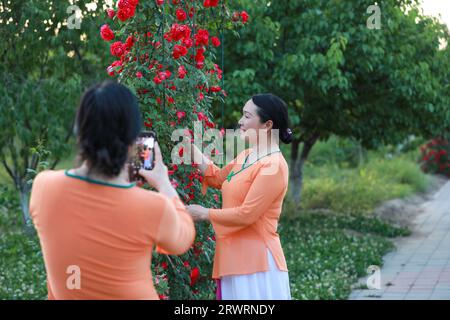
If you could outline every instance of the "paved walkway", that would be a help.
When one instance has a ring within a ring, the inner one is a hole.
[[[434,196],[432,200],[422,204],[423,212],[415,218],[411,236],[399,239],[396,243],[397,250],[387,254],[384,258],[384,264],[381,270],[381,289],[354,290],[350,296],[349,300],[415,300],[419,299],[444,300],[450,300],[450,182],[447,182]],[[362,283],[367,283],[364,279]]]

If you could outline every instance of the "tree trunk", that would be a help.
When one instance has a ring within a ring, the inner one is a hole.
[[[303,170],[304,164],[312,148],[319,138],[319,134],[315,134],[309,139],[303,141],[303,145],[300,157],[298,155],[299,146],[302,141],[298,140],[293,142],[291,152],[291,164],[290,187],[290,195],[292,200],[294,204],[298,207],[300,203],[303,184]]]
[[[12,170],[3,159],[2,163],[13,181],[15,189],[19,192],[19,198],[20,206],[22,213],[22,219],[24,223],[24,229],[26,234],[30,235],[34,234],[34,229],[29,211],[29,200],[30,188],[28,185],[25,177],[22,178],[17,172],[16,170]]]
[[[24,182],[19,182],[20,186],[18,187],[20,196],[20,206],[22,211],[22,215],[23,219],[25,232],[28,236],[34,234],[34,229],[29,210],[29,201],[30,189],[26,181],[22,181]]]

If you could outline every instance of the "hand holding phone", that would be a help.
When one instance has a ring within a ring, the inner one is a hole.
[[[164,163],[162,157],[161,151],[159,147],[158,142],[155,142],[154,149],[155,153],[155,157],[154,166],[152,170],[146,170],[142,167],[137,173],[144,178],[149,184],[158,190],[166,187],[171,186],[170,180],[168,174],[168,168]]]
[[[146,170],[153,170],[155,163],[155,153],[156,133],[152,131],[145,131],[140,133],[136,141],[130,158],[129,165],[129,175],[130,181],[135,181],[146,182],[139,174],[139,170],[142,168]]]

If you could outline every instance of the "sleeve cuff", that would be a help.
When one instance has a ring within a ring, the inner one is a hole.
[[[205,195],[209,186],[207,177],[212,177],[214,176],[213,167],[213,162],[210,162],[207,167],[203,176],[201,191],[202,195]]]

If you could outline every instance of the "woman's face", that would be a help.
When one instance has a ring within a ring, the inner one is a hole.
[[[257,106],[253,102],[251,98],[243,108],[243,114],[239,122],[240,134],[240,138],[244,140],[248,140],[250,145],[254,145],[258,143],[260,134],[267,134],[267,130],[272,129],[273,122],[270,120],[262,124],[260,118],[257,113]]]

